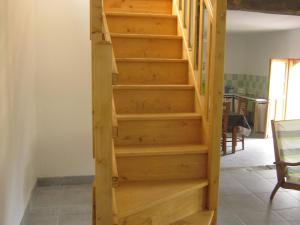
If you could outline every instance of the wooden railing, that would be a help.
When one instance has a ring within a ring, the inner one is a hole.
[[[209,181],[208,196],[208,203],[207,207],[212,210],[216,210],[218,203],[219,179],[220,157],[220,144],[222,109],[223,96],[224,68],[224,53],[226,14],[227,1],[221,0],[173,0],[173,14],[178,15],[179,19],[179,34],[183,35],[184,43],[184,48],[183,56],[189,60],[189,82],[195,85],[196,91],[196,110],[203,115],[203,140],[209,146],[208,165],[208,177]]]
[[[92,53],[92,83],[93,111],[93,149],[95,161],[95,186],[94,193],[96,197],[94,197],[95,203],[94,224],[98,225],[109,224],[115,224],[116,205],[114,203],[114,185],[117,181],[117,176],[118,176],[116,168],[113,147],[113,137],[117,135],[117,127],[118,125],[116,117],[115,106],[112,94],[112,85],[117,79],[118,72],[112,48],[111,39],[103,9],[103,4],[102,0],[91,0],[90,5],[90,19],[91,23],[90,27],[91,31]],[[105,203],[105,207],[103,207],[103,203]]]

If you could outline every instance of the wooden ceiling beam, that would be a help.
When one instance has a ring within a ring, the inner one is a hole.
[[[300,0],[228,0],[228,10],[232,10],[249,11],[267,13],[274,14],[291,15],[295,15],[300,16]]]

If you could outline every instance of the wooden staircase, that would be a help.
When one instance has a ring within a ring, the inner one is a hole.
[[[195,81],[190,75],[194,72],[189,61],[188,51],[184,43],[184,32],[180,30],[179,16],[174,15],[174,2],[170,0],[104,0],[104,11],[113,49],[117,77],[114,81],[112,88],[114,109],[113,116],[116,131],[113,139],[112,174],[114,179],[112,193],[113,225],[203,225],[216,224],[216,208],[211,207],[209,194],[212,181],[210,177],[210,155],[211,147],[207,139],[205,130],[207,123],[201,109],[201,102],[197,85]],[[99,217],[94,213],[94,223],[98,225],[108,225]],[[95,201],[97,201],[97,192],[95,192]]]

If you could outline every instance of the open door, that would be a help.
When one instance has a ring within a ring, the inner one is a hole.
[[[277,120],[300,119],[300,105],[298,100],[300,95],[299,83],[300,83],[300,59],[272,59],[271,62],[270,72],[269,95],[269,103],[267,125],[267,137],[272,137],[271,126],[270,120]]]
[[[286,110],[285,108],[285,119],[299,119],[300,117],[300,106],[299,102],[300,90],[299,86],[300,82],[300,61],[299,59],[297,60],[290,60],[289,63],[289,69],[287,87]]]

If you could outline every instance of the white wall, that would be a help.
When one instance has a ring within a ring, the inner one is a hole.
[[[263,33],[243,34],[228,34],[226,42],[226,56],[225,73],[249,74],[256,75],[269,76],[269,60],[272,58],[300,58],[300,44],[299,46],[300,29],[297,30],[288,31],[270,32]]]
[[[0,104],[0,225],[19,225],[36,179],[34,158],[36,135],[36,125],[35,84],[35,71],[34,22],[35,16],[33,0],[0,0]]]
[[[0,158],[0,225],[19,225],[37,177],[89,175],[94,173],[93,166],[91,136],[91,91],[89,25],[89,1],[75,0],[54,0],[50,1],[28,0],[0,0]]]
[[[92,129],[91,124],[92,120],[91,101],[90,47],[89,34],[89,0],[63,0],[37,1],[37,96],[38,136],[38,157],[39,167],[38,176],[43,177],[64,176],[87,175],[93,174],[94,164],[92,158],[92,144],[91,133]]]
[[[244,53],[248,50],[246,50],[246,46],[245,35],[232,34],[228,34],[226,35],[225,54],[225,73],[230,74],[244,74],[245,72],[246,54]]]

